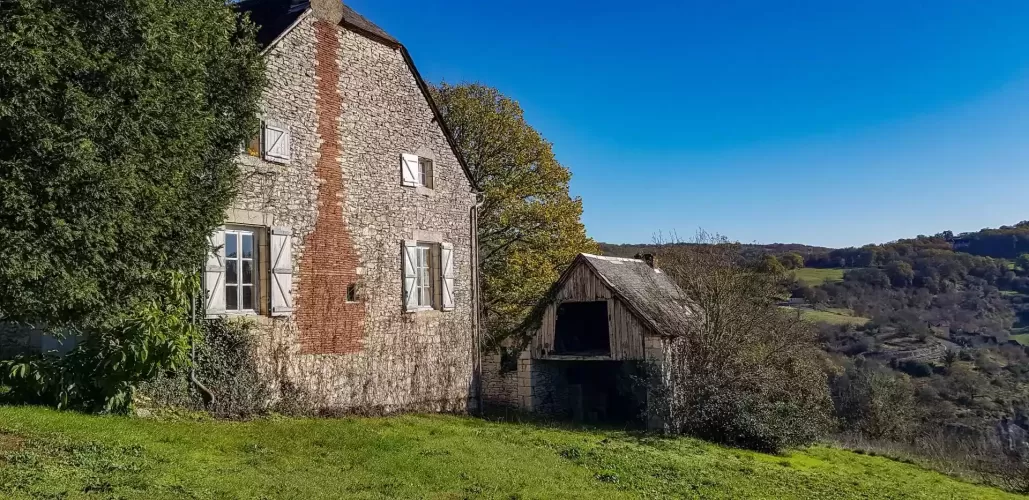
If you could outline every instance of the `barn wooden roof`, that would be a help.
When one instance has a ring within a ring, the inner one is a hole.
[[[660,335],[674,336],[684,334],[686,318],[691,314],[686,305],[686,298],[682,291],[667,274],[657,269],[652,268],[642,260],[602,256],[587,254],[579,254],[570,269],[576,266],[580,261],[591,268],[620,299],[641,319],[647,322]],[[564,280],[563,276],[556,285],[560,286]]]

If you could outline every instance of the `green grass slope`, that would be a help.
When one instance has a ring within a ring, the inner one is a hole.
[[[799,280],[810,286],[815,286],[823,284],[827,281],[834,282],[838,282],[843,280],[845,270],[841,268],[802,268],[791,271],[796,277]]]
[[[214,421],[161,421],[116,417],[98,417],[26,407],[0,407],[0,498],[301,498],[306,500],[345,498],[806,498],[1017,498],[998,490],[969,484],[915,466],[820,446],[779,456],[729,449],[690,439],[644,438],[620,432],[570,430],[526,424],[505,424],[452,416],[405,416],[393,418],[324,420],[308,419],[266,419],[243,423]]]
[[[806,308],[794,309],[801,311],[801,317],[809,321],[816,322],[820,322],[838,325],[845,324],[862,325],[870,321],[868,318],[861,317],[853,315],[853,312],[847,309],[835,308],[828,308],[820,310]]]

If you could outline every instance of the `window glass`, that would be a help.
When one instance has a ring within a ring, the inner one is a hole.
[[[238,261],[234,260],[227,260],[226,265],[226,284],[238,284],[238,278],[237,267]]]
[[[253,289],[255,288],[252,286],[242,286],[242,296],[241,309],[247,310],[251,310],[255,309],[254,304]]]
[[[238,234],[234,233],[226,232],[225,252],[226,258],[232,259],[237,258],[237,252]]]
[[[257,259],[255,234],[251,231],[239,230],[227,230],[226,235],[226,309],[230,311],[249,311],[257,309],[256,274],[255,268]]]
[[[253,234],[245,234],[241,234],[242,246],[241,244],[242,252],[242,258],[253,259]]]
[[[432,289],[431,273],[430,264],[430,257],[431,247],[428,245],[419,245],[416,250],[415,274],[416,298],[418,306],[432,306],[432,300],[431,295]]]
[[[419,184],[432,189],[432,160],[425,158],[419,158],[418,170]]]

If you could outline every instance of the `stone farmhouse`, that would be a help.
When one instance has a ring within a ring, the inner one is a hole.
[[[647,377],[662,377],[674,338],[681,333],[691,313],[681,289],[656,266],[654,256],[642,255],[635,259],[579,254],[538,306],[533,316],[538,323],[523,344],[509,346],[503,353],[484,356],[482,369],[483,403],[492,406],[500,406],[552,416],[590,422],[630,423],[659,429],[664,422],[656,413],[646,411],[653,395],[640,381]]]
[[[387,411],[412,409],[464,411],[475,405],[478,330],[476,310],[475,227],[477,188],[405,47],[400,42],[337,0],[246,0],[236,5],[259,26],[258,37],[267,66],[267,85],[260,100],[262,131],[246,147],[240,160],[244,181],[222,227],[213,234],[205,273],[206,317],[249,318],[258,324],[260,367],[278,398],[294,398],[316,409]]]

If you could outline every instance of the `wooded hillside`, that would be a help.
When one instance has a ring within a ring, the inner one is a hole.
[[[1029,346],[1029,303],[1029,255],[1029,222],[958,235],[949,232],[860,247],[831,249],[800,245],[748,245],[746,257],[767,268],[769,260],[777,260],[791,277],[791,298],[781,304],[819,325],[822,344],[831,361],[831,388],[840,432],[917,447],[959,442],[976,443],[952,454],[971,457],[982,465],[996,456],[1025,455],[1024,444],[1029,431]],[[628,257],[655,248],[649,245],[601,245],[605,252]]]

